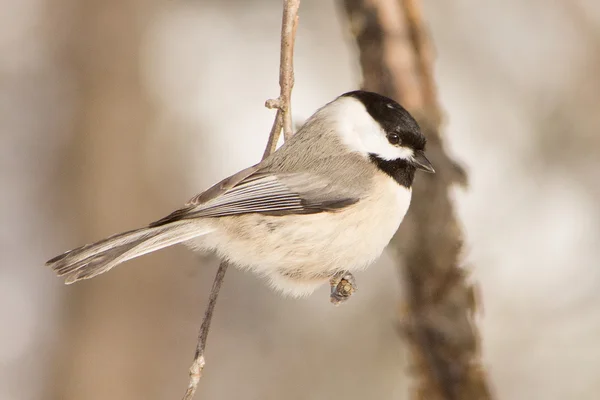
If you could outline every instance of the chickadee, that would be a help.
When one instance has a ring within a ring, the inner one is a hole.
[[[398,103],[379,94],[363,91],[352,91],[338,97],[315,112],[298,131],[275,152],[258,164],[238,172],[191,199],[184,207],[145,227],[115,235],[100,241],[80,247],[53,258],[46,263],[60,276],[64,276],[67,284],[97,276],[130,259],[179,243],[184,243],[198,251],[214,251],[222,258],[241,268],[246,268],[268,278],[273,287],[288,295],[299,297],[309,294],[340,272],[362,270],[378,258],[398,228],[410,204],[412,183],[417,169],[432,173],[434,169],[424,154],[426,139],[412,116]]]

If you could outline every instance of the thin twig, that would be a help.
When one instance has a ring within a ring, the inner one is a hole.
[[[277,100],[267,100],[266,104],[267,108],[278,108],[263,157],[263,160],[275,151],[282,127],[284,131],[284,139],[288,140],[292,134],[291,101],[291,92],[294,84],[293,61],[293,53],[298,20],[298,11],[300,4],[300,0],[286,0],[284,3],[281,36],[280,79],[281,94]],[[191,400],[196,392],[205,364],[204,354],[213,313],[216,303],[228,266],[228,262],[221,262],[212,286],[207,307],[200,327],[196,349],[193,362],[189,370],[189,385],[182,400]]]
[[[197,345],[193,362],[189,370],[189,381],[188,388],[182,400],[191,400],[195,394],[205,363],[204,353],[213,313],[216,303],[228,266],[228,262],[221,262],[219,268],[215,277],[209,298],[209,302],[205,312],[199,332]]]
[[[278,109],[272,126],[266,148],[262,158],[265,158],[275,150],[279,139],[282,127],[282,112]]]
[[[291,94],[294,83],[293,58],[293,53],[298,22],[298,12],[300,4],[300,0],[285,0],[282,21],[280,59],[280,72],[279,76],[280,94],[278,98],[266,100],[265,106],[271,109],[276,108],[277,112],[265,153],[265,157],[274,151],[277,145],[282,127],[284,132],[284,139],[288,140],[293,133],[293,128],[291,112]]]

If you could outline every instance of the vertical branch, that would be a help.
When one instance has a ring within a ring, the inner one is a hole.
[[[280,94],[277,99],[270,99],[266,101],[265,106],[271,109],[276,108],[277,112],[265,151],[263,158],[267,157],[271,153],[276,149],[282,127],[284,134],[284,139],[288,140],[293,133],[293,128],[291,112],[291,94],[294,84],[293,57],[293,53],[298,22],[298,12],[300,4],[300,0],[285,0],[282,20],[279,76]]]
[[[414,393],[414,398],[433,400],[483,400],[492,398],[481,362],[477,327],[471,322],[476,303],[472,286],[468,284],[466,273],[459,267],[462,247],[462,233],[448,191],[456,183],[466,184],[466,174],[446,152],[440,132],[440,110],[434,85],[431,47],[426,34],[418,0],[344,0],[350,26],[358,44],[365,89],[376,91],[396,99],[414,114],[428,140],[428,154],[437,171],[435,175],[418,174],[413,187],[413,199],[411,208],[392,243],[403,263],[402,273],[407,294],[404,324],[406,335],[412,351],[417,383]]]
[[[409,110],[418,109],[423,102],[418,77],[414,74],[415,54],[411,47],[405,44],[410,35],[407,25],[401,20],[402,10],[398,0],[344,0],[351,30],[357,42],[360,51],[359,55],[363,78],[363,86],[367,89],[398,100]],[[397,88],[402,88],[402,93],[398,93]]]
[[[402,0],[403,5],[411,40],[414,47],[416,69],[420,76],[421,88],[423,103],[422,107],[428,112],[430,118],[435,118],[435,124],[439,127],[441,110],[438,102],[433,69],[433,50],[428,38],[423,19],[422,13],[417,0]]]
[[[293,67],[293,52],[298,22],[298,12],[300,4],[300,0],[287,0],[284,7],[281,36],[280,75],[279,80],[281,92],[279,101],[283,115],[283,123],[284,139],[288,140],[293,133],[291,110],[291,94],[295,81]]]
[[[298,21],[298,12],[301,0],[284,0],[281,36],[281,48],[279,81],[281,90],[278,98],[269,100],[264,104],[269,108],[277,108],[275,119],[267,143],[263,158],[264,159],[274,152],[283,126],[285,140],[289,139],[292,134],[291,99],[291,92],[294,84],[293,53]],[[228,262],[221,262],[212,286],[208,304],[203,317],[193,362],[189,370],[189,384],[182,400],[191,400],[194,396],[205,365],[204,353],[214,309],[228,266]]]

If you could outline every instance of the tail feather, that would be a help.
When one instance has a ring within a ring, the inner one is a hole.
[[[103,240],[77,248],[56,257],[46,262],[58,275],[65,277],[65,283],[69,284],[84,279],[89,279],[105,272],[126,261],[157,250],[209,233],[209,229],[203,229],[195,223],[185,222],[180,222],[154,227],[148,227],[130,231],[112,236]]]

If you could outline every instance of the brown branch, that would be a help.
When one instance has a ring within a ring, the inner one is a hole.
[[[283,15],[281,35],[280,80],[281,93],[277,100],[267,100],[266,107],[278,109],[273,126],[271,130],[263,158],[264,159],[274,152],[279,138],[282,125],[284,130],[284,139],[287,140],[292,134],[291,101],[291,92],[294,84],[293,61],[293,53],[298,20],[298,11],[300,4],[300,0],[284,0]],[[221,262],[212,286],[208,304],[200,327],[196,349],[193,362],[189,370],[189,385],[182,400],[191,400],[196,392],[205,364],[204,354],[214,308],[228,267],[228,262]]]
[[[462,244],[462,233],[448,191],[454,183],[466,183],[466,174],[446,152],[440,132],[440,112],[434,83],[431,46],[427,37],[418,0],[345,0],[346,11],[359,48],[365,89],[376,91],[396,99],[411,111],[418,120],[428,140],[428,153],[437,171],[435,175],[418,174],[413,187],[413,197],[411,208],[392,243],[402,260],[402,273],[407,295],[403,326],[412,351],[417,384],[414,394],[416,399],[439,400],[483,400],[492,398],[481,362],[477,328],[472,321],[475,305],[473,286],[468,284],[465,271],[459,267]]]
[[[434,56],[432,47],[428,38],[421,10],[419,6],[419,0],[402,0],[407,23],[411,39],[414,49],[416,66],[415,67],[420,76],[422,99],[423,103],[422,108],[427,111],[430,119],[435,118],[435,124],[439,127],[441,109],[438,101],[433,69]]]

